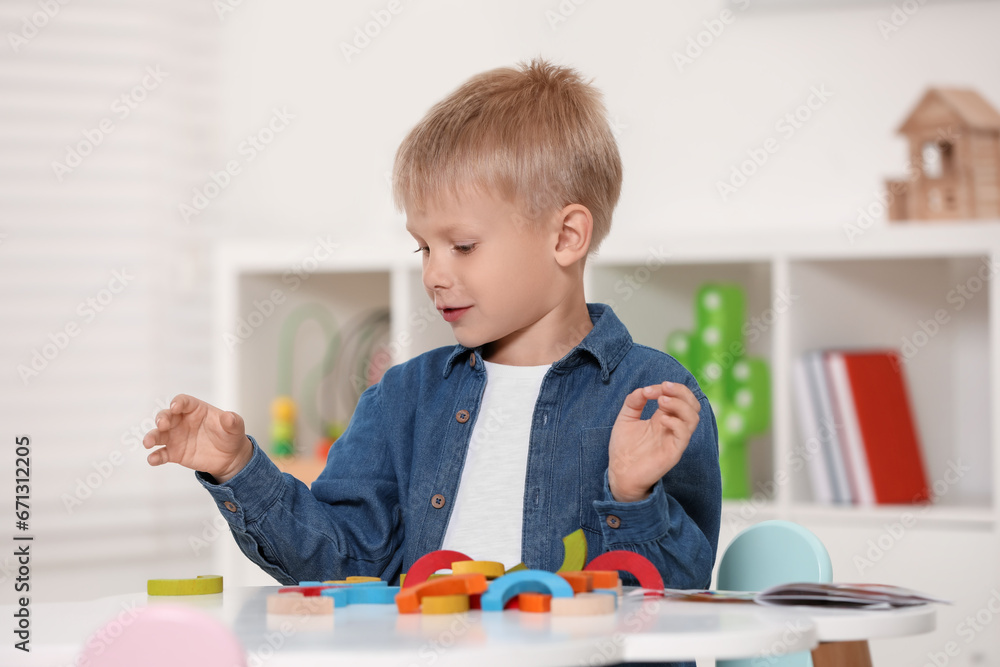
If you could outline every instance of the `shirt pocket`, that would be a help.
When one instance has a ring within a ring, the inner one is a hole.
[[[583,529],[591,533],[602,534],[601,518],[593,507],[594,500],[604,500],[604,479],[608,464],[608,450],[612,427],[582,428],[580,440],[580,466],[579,470],[580,508],[580,524]]]

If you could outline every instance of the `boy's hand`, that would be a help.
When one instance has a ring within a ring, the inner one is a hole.
[[[147,459],[150,465],[156,466],[171,462],[212,475],[218,483],[223,483],[234,476],[247,465],[252,457],[253,447],[245,433],[243,419],[235,413],[223,411],[205,402],[191,396],[180,394],[175,397],[167,410],[160,410],[155,419],[155,427],[143,437],[143,446],[148,449],[161,445],[162,447],[150,453]]]
[[[699,422],[700,403],[683,383],[664,382],[660,384],[636,389],[627,396],[613,428],[610,440],[608,479],[612,495],[618,502],[634,502],[649,497],[651,487],[678,462]],[[658,401],[657,411],[647,420],[639,419],[648,400]]]

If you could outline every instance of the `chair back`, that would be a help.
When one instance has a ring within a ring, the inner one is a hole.
[[[720,562],[716,589],[722,590],[743,591],[758,591],[780,584],[797,582],[826,583],[832,581],[832,565],[828,552],[820,540],[810,531],[792,522],[779,520],[771,520],[752,525],[740,532],[727,547]],[[766,657],[768,667],[812,667],[811,655],[807,652],[778,656],[776,650],[775,654]],[[729,660],[716,662],[719,667],[750,667],[755,664],[762,664],[759,658],[752,660]]]
[[[109,621],[89,639],[76,664],[92,667],[174,667],[188,665],[215,665],[227,667],[247,667],[246,653],[237,638],[220,620],[199,609],[170,603],[158,603],[123,611]]]

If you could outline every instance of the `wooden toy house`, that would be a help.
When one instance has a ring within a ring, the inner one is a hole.
[[[929,88],[898,131],[908,139],[910,152],[909,166],[905,179],[887,181],[890,220],[952,220],[982,218],[1000,218],[1000,113],[975,91],[945,88]]]

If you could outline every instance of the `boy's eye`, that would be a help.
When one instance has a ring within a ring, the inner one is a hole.
[[[463,254],[470,254],[476,247],[476,243],[470,244],[458,244],[454,246],[454,249]],[[413,253],[420,253],[429,254],[430,250],[428,246],[419,246]]]

